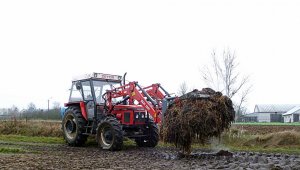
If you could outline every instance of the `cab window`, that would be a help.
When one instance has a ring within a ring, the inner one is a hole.
[[[77,90],[76,86],[76,82],[73,82],[72,84],[70,97],[69,100],[71,102],[81,101],[83,100],[82,97],[80,90]]]
[[[85,101],[86,100],[93,100],[91,89],[90,81],[86,81],[82,82],[82,89]]]

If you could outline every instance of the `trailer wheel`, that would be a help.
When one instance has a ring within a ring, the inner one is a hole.
[[[114,151],[121,150],[123,145],[123,133],[121,125],[119,121],[114,117],[106,117],[105,119],[98,124],[97,131],[97,141],[99,146],[103,148],[102,149]]]
[[[63,118],[62,125],[63,135],[65,140],[68,145],[73,146],[81,146],[85,143],[87,139],[87,135],[83,135],[82,133],[84,132],[85,127],[84,127],[87,123],[85,119],[82,116],[80,108],[75,106],[70,106],[66,111]]]
[[[159,138],[158,128],[157,124],[155,124],[151,119],[148,124],[145,126],[144,131],[143,129],[145,135],[148,135],[145,137],[136,138],[135,141],[137,145],[137,146],[142,147],[154,147],[158,144]]]

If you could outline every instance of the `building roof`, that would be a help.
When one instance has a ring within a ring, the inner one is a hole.
[[[290,115],[294,113],[298,113],[297,112],[299,113],[300,109],[300,106],[297,106],[293,108],[287,112],[283,114],[283,116]]]
[[[285,113],[289,111],[295,107],[300,106],[300,104],[257,104],[259,105],[255,105],[255,107],[254,112],[257,113],[262,113],[260,112],[267,113]]]

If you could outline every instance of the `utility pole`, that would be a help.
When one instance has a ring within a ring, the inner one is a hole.
[[[50,106],[49,108],[50,103],[50,99],[52,99],[52,97],[50,97],[49,99],[48,97],[47,104],[48,108],[46,109],[48,110],[46,114],[47,116],[47,121],[49,117]]]
[[[48,113],[49,111],[49,103],[50,99],[48,99]]]
[[[51,96],[50,98],[49,97],[47,101],[48,105],[48,113],[50,109],[49,105],[50,101],[51,98],[52,100],[52,98]]]

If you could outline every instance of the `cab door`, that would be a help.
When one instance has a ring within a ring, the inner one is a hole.
[[[92,85],[90,80],[85,80],[87,81],[82,81],[82,89],[83,99],[86,105],[87,116],[89,120],[92,120],[94,118],[95,114],[95,109],[96,111],[95,106],[96,106],[95,103],[93,90]]]

